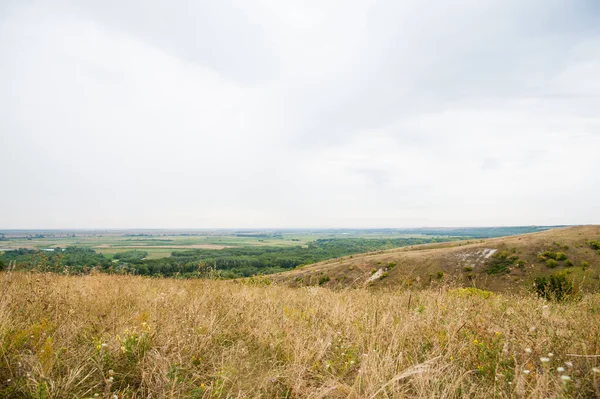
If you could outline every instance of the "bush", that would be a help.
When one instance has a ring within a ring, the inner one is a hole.
[[[330,281],[330,277],[326,275],[324,276],[323,276],[319,279],[318,284],[321,285],[322,285]]]
[[[546,262],[546,266],[550,268],[554,268],[558,266],[558,262],[556,260],[552,259],[548,259]]]
[[[436,274],[437,279],[442,279],[444,275],[445,274],[441,271],[438,271]]]
[[[493,255],[488,268],[486,272],[490,275],[506,273],[510,273],[510,267],[519,261],[518,255],[510,255],[506,250],[501,252],[497,252]]]
[[[534,286],[534,290],[538,296],[542,297],[548,300],[552,300],[561,301],[573,297],[575,290],[572,281],[567,278],[565,274],[559,273],[553,274],[548,278],[546,277],[539,277],[535,279]]]
[[[587,261],[583,260],[580,265],[583,270],[585,270],[589,267],[589,263]]]
[[[590,241],[589,244],[593,249],[598,250],[600,251],[600,241]]]
[[[549,251],[545,251],[543,254],[543,256],[547,259],[557,259],[557,253],[556,253]]]
[[[567,255],[566,254],[562,252],[558,252],[556,255],[556,260],[561,261],[563,261],[567,259]]]
[[[397,263],[395,262],[389,262],[388,265],[388,269],[390,269],[390,270],[394,268],[396,265],[397,267]]]
[[[462,268],[464,269],[463,270],[466,272],[470,272],[474,269],[470,266],[466,266]]]
[[[564,264],[566,265],[564,266],[571,267],[574,265],[572,261],[570,259],[566,259]]]

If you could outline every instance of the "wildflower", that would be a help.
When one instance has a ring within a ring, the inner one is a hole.
[[[107,345],[109,344],[103,343],[102,342],[101,347],[105,348],[109,346]]]
[[[7,379],[7,381],[5,382],[10,383],[11,381],[11,379]]]
[[[542,363],[546,363],[550,362],[550,358],[546,357],[541,357],[540,360]]]
[[[564,367],[559,367],[558,366],[557,371],[562,373],[563,371],[564,373],[565,369]]]
[[[522,371],[524,372],[523,373],[527,375],[528,374],[530,374],[530,370],[526,369]]]
[[[571,380],[571,377],[567,375],[563,375],[559,378],[561,378],[561,380],[566,382]]]
[[[527,354],[531,354],[532,353],[532,349],[530,348],[526,348],[525,351]]]
[[[573,367],[573,363],[571,361],[567,361],[566,363],[565,361],[565,365],[569,367]]]
[[[548,352],[548,357],[553,357],[554,356],[552,352],[550,352],[549,354]]]
[[[114,382],[114,377],[110,376],[112,377],[108,377],[110,378],[108,379],[111,383]]]
[[[600,368],[598,367],[593,367],[592,370],[594,373],[600,373]]]

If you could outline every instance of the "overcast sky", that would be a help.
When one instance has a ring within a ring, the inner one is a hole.
[[[354,227],[462,226],[600,223],[600,3],[596,0],[401,1],[161,0],[1,0],[0,11],[0,228],[83,228]]]

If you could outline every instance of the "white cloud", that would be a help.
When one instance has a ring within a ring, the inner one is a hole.
[[[595,155],[600,139],[600,84],[598,78],[600,35],[590,15],[599,12],[586,2],[501,1],[496,2],[454,1],[429,5],[415,1],[320,2],[230,1],[207,3],[183,0],[170,7],[153,1],[63,1],[8,3],[0,11],[0,143],[3,149],[0,206],[0,228],[107,227],[385,226],[600,223],[600,162]]]

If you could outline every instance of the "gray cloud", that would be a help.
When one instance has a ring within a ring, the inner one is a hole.
[[[80,1],[51,1],[3,2],[0,8],[0,143],[3,149],[0,206],[0,227],[136,227],[383,226],[600,223],[600,162],[595,153],[600,143],[600,29],[597,24],[600,8],[594,1],[489,1],[459,0],[432,4],[415,1],[272,1],[268,0],[186,1]]]

